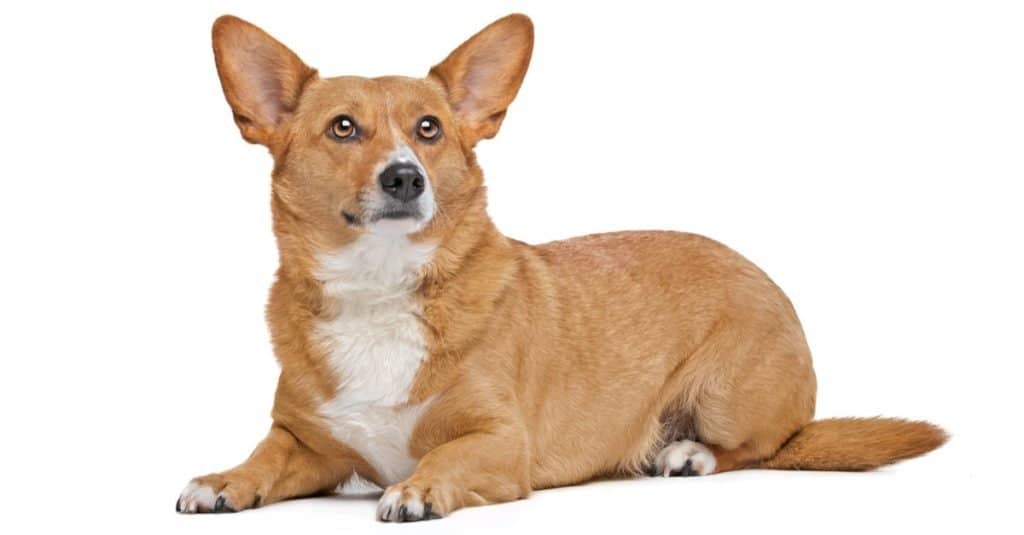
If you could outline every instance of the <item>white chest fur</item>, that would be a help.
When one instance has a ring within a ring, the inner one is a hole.
[[[368,232],[352,244],[336,252],[321,255],[316,275],[323,283],[326,297],[337,300],[337,314],[330,319],[319,322],[314,329],[315,343],[326,349],[330,364],[339,383],[335,397],[322,401],[320,414],[335,438],[356,450],[376,471],[386,485],[406,479],[414,470],[416,462],[409,453],[409,437],[426,404],[410,405],[408,399],[414,378],[427,353],[418,317],[420,311],[413,292],[420,269],[431,258],[433,245],[411,243],[405,235]]]

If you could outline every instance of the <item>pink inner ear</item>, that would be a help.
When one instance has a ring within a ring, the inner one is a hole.
[[[481,72],[479,68],[473,67],[468,72],[464,80],[464,84],[465,96],[458,106],[458,111],[471,115],[475,115],[482,100],[484,100],[482,93],[486,91],[486,77]]]
[[[279,122],[281,115],[288,110],[284,100],[285,96],[282,86],[288,76],[278,64],[276,59],[262,50],[257,46],[246,48],[246,59],[239,68],[248,77],[247,90],[251,96],[254,113],[259,116],[253,119],[269,125],[275,125]]]
[[[501,110],[493,109],[502,106],[498,101],[501,93],[503,84],[501,79],[502,66],[499,58],[495,58],[492,54],[484,53],[471,59],[462,83],[465,94],[463,98],[456,107],[459,112],[479,120]]]
[[[270,124],[277,125],[282,114],[288,111],[283,101],[283,97],[282,90],[277,80],[272,77],[262,77],[257,80],[259,86],[257,90],[261,96],[259,103],[259,112],[264,119]]]

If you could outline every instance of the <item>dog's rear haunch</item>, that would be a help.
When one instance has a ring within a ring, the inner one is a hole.
[[[674,232],[624,232],[588,236],[535,246],[503,237],[488,218],[483,180],[473,146],[496,135],[523,80],[532,51],[533,27],[527,16],[513,15],[498,20],[468,40],[421,78],[325,78],[260,28],[228,15],[217,20],[212,31],[216,66],[237,126],[246,140],[266,146],[273,157],[272,210],[281,264],[270,296],[267,316],[281,370],[269,434],[241,466],[191,480],[176,504],[185,513],[236,511],[330,491],[357,474],[384,487],[377,514],[383,521],[411,521],[445,516],[458,508],[524,498],[534,489],[572,484],[611,475],[704,475],[750,467],[823,470],[867,470],[927,452],[944,443],[945,433],[931,424],[890,419],[838,419],[813,422],[816,387],[810,352],[791,302],[762,271],[731,249],[704,237]]]

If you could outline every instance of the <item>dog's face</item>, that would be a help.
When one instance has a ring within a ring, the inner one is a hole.
[[[317,250],[338,248],[368,232],[408,234],[415,239],[444,239],[460,209],[481,191],[481,177],[472,151],[478,140],[495,136],[525,74],[532,48],[532,25],[526,16],[513,15],[497,21],[464,43],[424,78],[386,77],[372,79],[356,77],[322,78],[291,51],[255,26],[234,17],[220,17],[213,27],[214,50],[221,83],[244,139],[268,146],[275,160],[273,187],[276,232],[290,240],[299,240]]]

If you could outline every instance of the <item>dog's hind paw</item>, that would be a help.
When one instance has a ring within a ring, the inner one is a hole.
[[[713,473],[716,467],[716,459],[712,451],[701,443],[689,440],[683,440],[670,443],[663,447],[657,455],[651,468],[650,475],[655,476],[686,476],[707,475]]]

